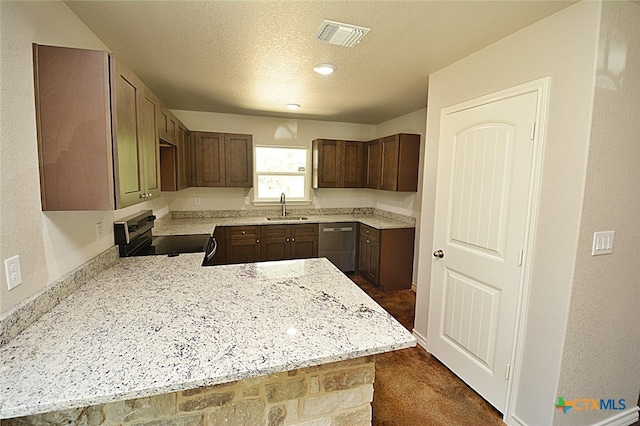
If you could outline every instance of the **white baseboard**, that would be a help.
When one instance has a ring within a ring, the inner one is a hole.
[[[638,415],[639,407],[635,406],[625,411],[617,414],[616,415],[594,424],[591,426],[627,426],[633,424],[639,420],[639,413]]]
[[[427,343],[426,338],[419,333],[414,329],[412,333],[415,338],[416,338],[417,342],[417,344],[423,348],[423,349],[427,350]]]
[[[516,416],[512,414],[511,419],[508,423],[509,426],[527,426],[525,422],[524,422]]]
[[[639,407],[636,406],[632,408],[601,421],[597,423],[592,424],[591,426],[627,426],[633,424],[639,420],[639,415],[638,413]],[[509,422],[509,426],[529,426],[516,416],[512,415]],[[567,414],[568,417],[571,414]]]

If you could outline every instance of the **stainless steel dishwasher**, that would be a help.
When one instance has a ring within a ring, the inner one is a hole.
[[[352,222],[344,222],[340,223],[324,223],[319,224],[318,250],[318,257],[326,257],[339,269],[344,272],[350,272],[355,271],[355,254],[356,232],[356,224]]]

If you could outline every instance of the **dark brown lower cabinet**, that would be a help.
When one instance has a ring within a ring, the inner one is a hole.
[[[359,242],[359,254],[358,271],[360,275],[375,284],[377,284],[379,280],[379,269],[380,245],[378,241],[368,236],[360,235]]]
[[[269,225],[261,228],[261,241],[260,246],[261,256],[261,260],[269,261],[276,260],[280,260],[288,258],[289,246],[288,225]]]
[[[300,259],[317,257],[318,253],[318,224],[300,224],[298,225],[274,225],[262,226],[261,233],[261,260],[267,261],[274,260]]]
[[[290,235],[290,246],[289,259],[296,259],[313,258],[318,257],[318,224],[300,224],[296,225],[289,225]]]
[[[226,245],[226,264],[245,263],[251,263],[261,260],[260,230],[260,226],[234,226],[226,229],[225,241]]]
[[[309,258],[318,257],[318,224],[296,224],[289,225],[240,226],[216,228],[216,232],[220,229],[225,229],[225,241],[226,245],[224,249],[226,257],[223,261],[228,264],[239,263],[248,263],[260,261],[268,261]]]
[[[358,274],[380,288],[383,291],[391,291],[411,288],[412,281],[415,228],[408,228],[379,230],[360,223],[359,228],[358,261],[357,268]]]

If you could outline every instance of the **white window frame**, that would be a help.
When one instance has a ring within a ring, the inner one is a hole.
[[[254,159],[253,170],[253,205],[280,205],[280,197],[258,198],[258,179],[259,175],[279,175],[304,176],[304,198],[295,198],[287,196],[286,201],[286,205],[307,205],[311,204],[311,169],[312,165],[311,158],[311,151],[309,147],[297,145],[283,145],[261,144],[254,144],[254,150],[253,155]],[[258,161],[257,156],[257,152],[258,148],[264,148],[297,149],[305,151],[306,164],[304,172],[276,172],[258,173],[257,166]]]

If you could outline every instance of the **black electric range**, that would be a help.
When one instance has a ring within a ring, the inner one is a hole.
[[[196,253],[201,252],[206,253],[205,261],[212,258],[217,248],[216,240],[209,234],[201,234],[158,236],[154,236],[152,231],[156,217],[150,209],[114,222],[114,232],[115,242],[119,247],[120,257],[159,255],[177,256],[182,253]]]

